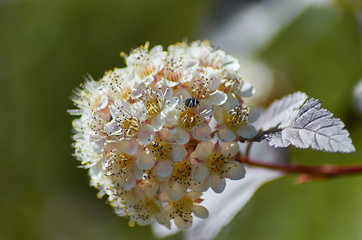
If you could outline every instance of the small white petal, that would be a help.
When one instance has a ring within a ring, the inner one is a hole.
[[[188,221],[186,222],[178,215],[177,214],[174,218],[174,221],[177,227],[182,230],[185,230],[191,227],[192,225],[192,221]]]
[[[112,121],[110,122],[106,124],[105,123],[104,130],[105,130],[107,134],[112,135],[110,134],[115,134],[116,132],[120,130],[119,124],[115,121]]]
[[[219,135],[222,140],[227,141],[234,141],[236,138],[235,133],[231,130],[226,127],[227,126],[221,125],[218,129]]]
[[[177,89],[174,93],[174,97],[176,97],[182,101],[183,103],[186,99],[191,98],[191,95],[190,94],[186,89],[182,88],[182,90],[178,90],[177,92]]]
[[[125,180],[122,185],[122,188],[127,191],[128,190],[132,189],[135,185],[136,184],[136,180],[135,177],[132,176],[128,178],[126,182]]]
[[[195,192],[193,191],[191,192],[187,192],[186,195],[187,197],[193,200],[200,198],[203,194],[199,192]]]
[[[137,224],[139,224],[141,226],[146,226],[150,224],[151,224],[152,220],[152,218],[147,218],[141,217],[143,218],[137,218],[136,220]]]
[[[235,142],[228,142],[224,143],[221,147],[221,153],[225,155],[227,155],[233,157],[239,152],[239,145]]]
[[[199,143],[196,148],[195,151],[196,158],[203,161],[208,159],[214,147],[214,144],[212,142],[208,141],[204,141],[200,143]]]
[[[170,219],[170,215],[171,205],[167,205],[167,206],[163,208],[163,209],[156,217],[157,222],[165,226],[169,229],[171,229]]]
[[[256,121],[259,117],[261,113],[259,109],[253,106],[249,106],[250,108],[248,119],[249,122],[252,123]]]
[[[142,151],[142,152],[138,154],[136,162],[136,166],[140,169],[145,170],[147,170],[153,167],[155,163],[155,159],[154,159],[152,154],[148,151]]]
[[[172,133],[168,130],[164,128],[162,129],[158,132],[159,136],[167,141],[172,142],[174,142],[174,139]]]
[[[103,139],[95,140],[91,140],[90,142],[93,149],[96,153],[101,153],[103,150],[105,146],[106,138],[101,138]]]
[[[223,110],[227,112],[231,110],[233,108],[240,105],[240,103],[238,99],[232,94],[228,93],[230,94],[227,94],[227,100],[222,106]]]
[[[209,188],[208,182],[207,181],[203,183],[197,183],[195,182],[193,183],[189,186],[190,190],[198,192],[204,192],[208,190]]]
[[[204,207],[199,205],[193,205],[193,209],[192,209],[195,216],[201,218],[205,219],[208,218],[209,212],[208,214],[208,210]]]
[[[213,93],[208,97],[209,103],[210,103],[214,105],[221,105],[225,103],[227,99],[227,95],[223,92],[221,91],[217,91]]]
[[[244,97],[250,97],[254,95],[255,91],[254,87],[248,82],[244,81],[242,82],[242,86],[239,93],[238,94],[239,96]]]
[[[208,168],[205,164],[201,163],[200,163],[193,166],[191,175],[193,180],[199,183],[203,183],[207,177],[210,173]]]
[[[174,139],[175,139],[175,141],[181,144],[185,144],[189,142],[190,137],[188,132],[182,128],[180,127],[175,128],[173,131],[172,131]]]
[[[174,144],[172,147],[172,153],[171,151],[172,156],[172,160],[175,162],[177,162],[181,161],[184,157],[186,153],[186,151],[183,145],[179,144]]]
[[[237,131],[238,135],[244,138],[251,138],[255,136],[256,136],[257,132],[257,131],[253,125],[244,125],[240,127]]]
[[[154,128],[148,125],[145,125],[140,128],[140,130],[138,136],[139,143],[143,145],[148,145],[152,140],[154,137],[155,133]]]
[[[143,171],[136,166],[136,165],[135,163],[133,170],[135,176],[137,180],[141,180],[143,177]]]
[[[214,174],[210,177],[209,181],[211,181],[210,183],[212,190],[216,193],[220,193],[224,191],[226,184],[225,178],[220,178],[218,175]]]
[[[218,123],[221,124],[224,122],[224,111],[222,107],[218,106],[216,106],[214,110],[214,112],[213,116]]]
[[[211,130],[207,123],[200,123],[198,127],[192,132],[192,136],[196,139],[200,141],[204,141],[210,139],[211,137]]]
[[[232,161],[227,165],[225,167],[226,173],[226,177],[227,177],[232,180],[237,180],[241,179],[245,177],[245,169],[241,163],[236,161]]]
[[[184,195],[185,193],[181,187],[177,182],[174,182],[167,190],[167,191],[169,198],[173,201],[177,201],[181,199]]]
[[[164,120],[164,124],[168,127],[173,127],[177,125],[178,121],[176,117],[177,113],[176,109],[173,109],[169,111],[168,110],[163,119]]]
[[[170,175],[172,173],[173,167],[173,163],[170,159],[166,160],[159,161],[157,165],[156,166],[156,170],[159,176],[160,175],[162,177],[166,177]]]
[[[151,122],[151,126],[153,127],[155,131],[158,131],[162,129],[163,125],[163,123],[160,118],[160,115],[159,115],[155,117],[154,117]]]
[[[172,88],[166,88],[166,90],[164,92],[164,100],[172,99],[170,98],[173,96],[173,92]]]
[[[137,152],[138,146],[138,144],[136,140],[134,139],[131,139],[127,140],[122,140],[119,144],[118,151],[123,152],[129,155],[133,155]]]

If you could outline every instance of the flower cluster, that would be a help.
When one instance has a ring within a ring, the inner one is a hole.
[[[257,132],[251,123],[257,120],[259,113],[253,106],[245,106],[243,98],[253,95],[255,89],[238,75],[239,64],[237,60],[223,51],[214,48],[207,42],[196,41],[189,44],[184,42],[169,46],[166,52],[160,45],[149,49],[148,43],[132,51],[129,55],[121,54],[125,59],[127,67],[115,69],[106,73],[99,81],[88,79],[81,88],[75,91],[73,100],[78,109],[69,111],[74,115],[80,115],[73,123],[75,131],[74,139],[75,155],[85,168],[89,169],[91,185],[99,189],[99,197],[107,195],[108,201],[120,216],[130,216],[130,224],[149,225],[154,219],[169,228],[172,218],[179,229],[187,229],[192,225],[193,217],[208,218],[208,211],[200,205],[202,201],[202,193],[211,188],[217,193],[221,193],[225,187],[225,178],[236,180],[242,179],[245,174],[244,168],[237,158],[239,151],[238,140],[253,138]]]

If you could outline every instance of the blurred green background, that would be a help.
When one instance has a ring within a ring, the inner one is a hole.
[[[0,137],[1,154],[0,167],[0,239],[137,239],[153,239],[150,227],[128,227],[127,220],[116,216],[103,199],[97,199],[96,190],[89,187],[87,171],[77,168],[78,162],[72,157],[71,138],[71,118],[65,110],[74,108],[69,98],[73,89],[83,82],[82,75],[89,73],[96,79],[102,76],[105,70],[125,66],[118,54],[122,51],[128,51],[148,41],[153,45],[160,44],[166,46],[186,38],[190,40],[206,37],[203,28],[211,22],[218,22],[218,8],[214,1],[180,1],[152,0],[121,1],[111,0],[104,1],[32,0],[1,0],[0,5],[0,125],[2,129]],[[345,122],[358,152],[351,154],[332,154],[306,150],[291,149],[291,160],[303,164],[317,165],[322,163],[345,164],[362,164],[362,117],[352,110],[351,95],[353,86],[362,76],[361,47],[361,34],[354,13],[345,9],[334,7],[315,7],[307,10],[290,24],[263,49],[256,56],[289,80],[292,90],[300,90],[322,101],[323,107],[328,109]],[[244,239],[313,240],[362,239],[362,174],[336,178],[332,180],[295,185],[295,176],[285,177],[262,187],[236,219],[219,234],[218,239]],[[169,239],[182,239],[180,234]]]

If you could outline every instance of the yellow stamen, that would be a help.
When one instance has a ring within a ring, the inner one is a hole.
[[[156,159],[158,160],[167,159],[171,159],[171,155],[172,145],[164,139],[160,138],[156,138],[156,139],[152,141],[152,143],[148,145],[149,150],[154,154]]]
[[[188,110],[184,110],[180,115],[178,119],[178,121],[181,127],[188,131],[193,131],[195,128],[197,124],[197,117],[195,112],[190,109],[186,109]]]

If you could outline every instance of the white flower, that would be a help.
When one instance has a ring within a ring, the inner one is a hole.
[[[228,94],[228,98],[225,104],[221,106],[217,106],[214,111],[214,116],[215,120],[219,123],[218,130],[220,136],[222,140],[227,141],[234,141],[239,135],[243,138],[250,138],[254,137],[257,133],[257,131],[253,125],[247,124],[254,122],[258,119],[260,112],[254,107],[250,106],[246,107],[242,107],[239,99],[232,94]]]
[[[207,209],[197,204],[198,203],[202,194],[195,192],[188,192],[184,197],[177,201],[167,200],[169,199],[163,199],[168,202],[168,204],[156,218],[159,223],[169,228],[170,228],[170,220],[173,219],[175,223],[178,228],[184,230],[190,228],[192,225],[193,219],[192,212],[196,216],[200,218],[208,218],[208,213]]]
[[[192,169],[192,176],[193,180],[200,183],[207,182],[210,187],[217,193],[221,193],[224,189],[226,183],[225,178],[228,178],[232,180],[237,180],[242,179],[245,175],[245,170],[243,166],[239,162],[234,160],[234,158],[239,151],[239,145],[233,142],[224,143],[220,147],[218,143],[214,144],[209,141],[205,141],[198,144],[194,153],[193,154],[192,159],[195,163]]]
[[[173,112],[174,116],[172,119],[172,123],[170,119],[168,124],[175,127],[173,130],[174,137],[177,142],[181,144],[185,144],[188,143],[191,134],[192,137],[198,140],[205,140],[210,139],[211,130],[206,121],[211,117],[212,113],[212,107],[208,103],[204,101],[200,101],[195,98],[192,98],[188,92],[184,89],[175,93],[179,100],[177,103],[175,111]]]
[[[178,162],[182,160],[185,156],[186,152],[185,148],[180,144],[176,143],[172,138],[171,134],[169,134],[167,130],[162,130],[158,133],[152,133],[149,137],[149,142],[145,150],[138,154],[136,164],[141,169],[147,170],[155,167],[155,173],[161,177],[167,177],[171,174],[173,170],[173,166],[174,162]]]
[[[225,178],[236,180],[243,178],[245,168],[235,159],[239,150],[235,142],[229,142],[219,145],[220,140],[234,141],[237,133],[244,138],[250,135],[249,124],[256,116],[252,107],[243,107],[243,97],[252,95],[254,91],[252,87],[243,82],[237,72],[239,65],[238,61],[221,50],[215,49],[206,42],[179,43],[169,46],[165,52],[160,45],[149,50],[149,43],[134,50],[128,56],[122,52],[127,66],[109,71],[98,81],[89,78],[81,88],[75,91],[73,100],[78,109],[69,111],[80,118],[73,120],[75,156],[89,172],[90,185],[99,189],[98,197],[106,196],[109,203],[120,216],[129,216],[131,225],[149,225],[155,220],[169,228],[174,223],[180,230],[192,227],[193,215],[206,219],[209,211],[199,205],[203,200],[199,197],[211,187],[216,192],[222,192],[225,187]],[[219,122],[215,124],[214,118]]]
[[[141,128],[141,123],[145,118],[146,114],[143,105],[139,102],[133,104],[123,101],[115,101],[114,105],[110,107],[113,120],[105,125],[105,130],[108,135],[113,136],[119,136],[127,139],[132,138],[137,136]]]

